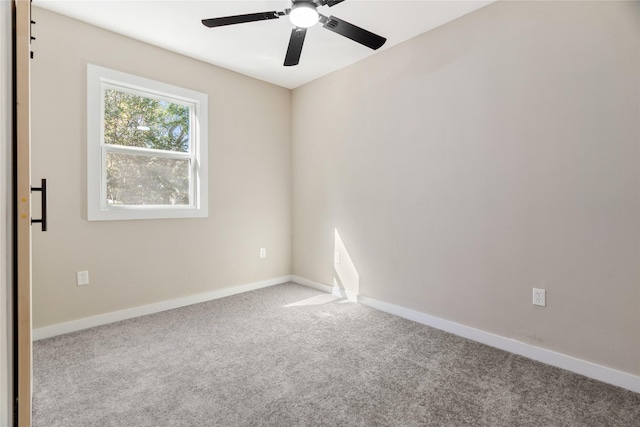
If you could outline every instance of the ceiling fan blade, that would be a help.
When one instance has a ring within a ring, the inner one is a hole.
[[[344,1],[346,0],[322,0],[321,6],[322,5],[326,5],[330,7],[331,7]]]
[[[279,19],[280,14],[276,11],[268,11],[270,12],[265,12],[230,16],[217,18],[205,19],[202,20],[202,23],[206,26],[210,28],[242,23],[251,22],[274,19]]]
[[[307,29],[305,28],[294,28],[291,33],[290,40],[285,59],[284,66],[293,66],[298,64],[300,58]]]
[[[328,18],[322,15],[321,16],[319,21],[323,23],[323,27],[348,38],[372,49],[376,50],[382,46],[386,42],[386,38],[385,38],[340,19],[332,16]]]

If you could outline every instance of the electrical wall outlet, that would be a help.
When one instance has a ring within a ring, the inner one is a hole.
[[[546,305],[546,293],[545,289],[533,288],[533,304],[536,305],[545,307]]]
[[[81,271],[77,272],[77,285],[79,286],[88,285],[89,283],[89,275],[88,271]]]
[[[260,248],[260,256],[261,260],[262,258],[266,258],[266,248]]]

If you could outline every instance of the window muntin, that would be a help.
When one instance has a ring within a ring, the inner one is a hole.
[[[206,119],[207,95],[100,67],[88,65],[88,220],[199,217],[207,216]]]

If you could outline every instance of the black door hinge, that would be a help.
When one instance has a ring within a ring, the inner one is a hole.
[[[31,19],[30,22],[30,27],[29,31],[30,39],[30,43],[37,39],[32,35],[33,33],[33,25],[37,24],[36,23],[35,21]],[[31,13],[32,13],[31,8],[32,10],[32,1],[34,0],[31,0],[30,3],[30,16],[32,16]],[[30,51],[30,58],[33,59],[34,57],[34,52],[32,51]]]

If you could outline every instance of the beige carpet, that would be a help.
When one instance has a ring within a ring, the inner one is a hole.
[[[294,284],[286,284],[36,342],[34,346],[34,427],[145,426],[419,426],[640,426],[640,395],[492,348]]]

